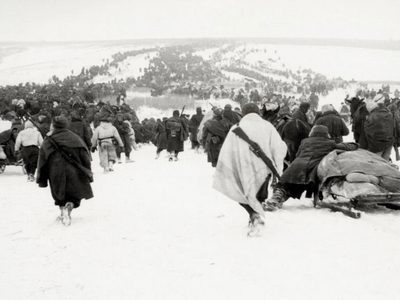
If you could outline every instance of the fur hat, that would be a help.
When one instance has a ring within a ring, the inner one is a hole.
[[[328,112],[333,111],[335,110],[332,104],[326,104],[322,106],[321,111],[323,113],[324,113]]]
[[[68,126],[68,119],[66,117],[62,116],[55,116],[53,120],[53,124],[54,128],[61,129],[67,128]]]
[[[242,108],[242,113],[244,117],[246,115],[252,113],[260,114],[260,110],[258,106],[256,104],[252,103],[245,103]]]
[[[330,138],[329,132],[327,127],[323,125],[316,125],[314,126],[313,126],[310,132],[309,137],[323,137]]]

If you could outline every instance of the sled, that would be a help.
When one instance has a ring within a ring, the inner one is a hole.
[[[0,174],[3,174],[5,172],[6,166],[21,166],[22,168],[23,173],[26,174],[26,171],[24,166],[23,161],[22,159],[16,160],[11,160],[5,159],[7,160],[0,160]]]
[[[317,207],[323,208],[327,208],[334,212],[342,212],[344,215],[357,219],[361,217],[361,212],[353,209],[350,203],[335,203],[335,204],[322,201],[318,201],[317,203]]]
[[[380,193],[378,194],[361,194],[351,199],[340,198],[344,200],[340,200],[334,195],[331,195],[334,200],[339,200],[333,202],[332,201],[328,202],[322,200],[318,198],[314,198],[314,207],[327,208],[335,212],[341,212],[345,215],[357,219],[361,217],[361,211],[359,210],[364,210],[374,208],[381,206],[394,210],[400,210],[400,193]]]
[[[318,177],[320,181],[320,190],[319,197],[314,197],[314,205],[319,207],[328,208],[334,211],[339,211],[350,217],[357,218],[361,217],[361,211],[369,211],[384,207],[388,209],[400,210],[400,172],[397,166],[385,160],[381,157],[373,153],[362,149],[352,151],[344,151],[334,150],[323,158],[318,167]]]

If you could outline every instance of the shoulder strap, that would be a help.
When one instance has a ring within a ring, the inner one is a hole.
[[[60,154],[63,158],[64,159],[72,165],[76,167],[78,169],[90,179],[92,180],[93,179],[93,175],[92,171],[87,168],[83,166],[78,162],[71,156],[69,154],[62,150],[58,143],[50,136],[47,136],[47,138],[52,146],[54,147],[56,151],[60,153]]]
[[[270,159],[264,152],[258,144],[250,139],[241,127],[237,126],[233,131],[235,134],[249,144],[249,147],[252,152],[258,157],[263,160],[263,161],[272,172],[275,177],[279,180],[280,176],[273,163]]]

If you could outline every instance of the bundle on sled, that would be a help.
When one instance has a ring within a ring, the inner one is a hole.
[[[400,209],[400,172],[397,167],[379,156],[363,149],[360,150],[343,152],[339,150],[331,151],[320,163],[318,169],[318,177],[320,181],[319,197],[315,197],[314,205],[320,207],[342,212],[350,217],[357,218],[361,217],[360,210],[368,210],[384,206],[391,209]]]

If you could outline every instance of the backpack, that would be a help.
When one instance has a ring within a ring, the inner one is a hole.
[[[181,129],[181,123],[177,121],[173,120],[168,120],[166,123],[166,127],[170,132],[171,137],[175,137],[179,135],[177,134],[180,133]]]

